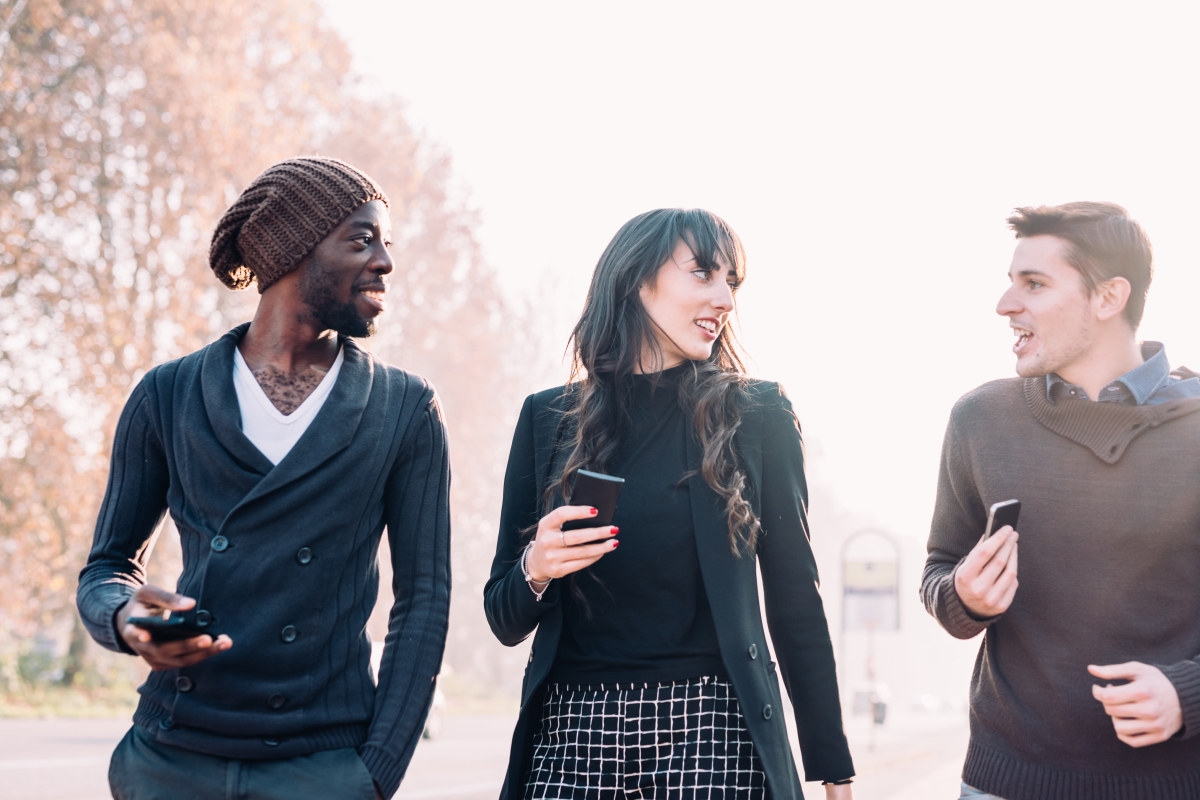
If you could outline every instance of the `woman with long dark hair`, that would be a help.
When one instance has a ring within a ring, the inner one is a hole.
[[[761,621],[756,565],[762,574],[767,621],[797,721],[806,779],[825,781],[827,798],[849,800],[853,768],[842,726],[833,655],[808,536],[803,447],[792,407],[777,384],[747,380],[729,323],[746,265],[741,243],[728,224],[704,210],[663,209],[642,214],[625,224],[600,257],[572,342],[574,359],[569,383],[528,397],[519,418],[507,470],[498,546],[484,597],[490,627],[505,645],[515,645],[535,631],[504,790],[507,800],[663,798],[803,798],[786,730],[776,672]],[[594,517],[596,509],[567,504],[579,469],[618,475],[626,481],[612,526],[563,531],[563,523]]]

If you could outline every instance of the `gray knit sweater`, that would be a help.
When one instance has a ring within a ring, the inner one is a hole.
[[[966,639],[986,630],[971,684],[971,742],[962,776],[968,784],[1011,800],[1180,800],[1200,798],[1200,415],[1200,398],[1182,399],[1147,408],[1073,400],[1048,401],[1043,379],[1007,379],[986,384],[961,399],[954,408],[945,439],[927,562],[920,592],[926,607],[953,636]],[[1102,705],[1092,697],[1088,664],[1114,664],[1135,660],[1159,666],[1178,689],[1185,728],[1171,741],[1138,749],[1119,742]],[[1022,500],[1019,587],[1011,608],[1001,617],[979,621],[968,615],[954,588],[954,570],[983,533],[988,505],[1014,497]]]

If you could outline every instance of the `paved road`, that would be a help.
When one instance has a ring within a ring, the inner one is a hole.
[[[0,720],[0,797],[4,800],[107,800],[107,758],[128,727],[127,720]],[[874,732],[874,749],[868,749],[869,728],[862,719],[849,719],[848,728],[859,774],[856,784],[856,800],[956,800],[959,770],[966,746],[965,720],[959,716],[902,718]],[[506,715],[448,715],[440,738],[421,742],[397,800],[494,800],[505,767],[513,718]],[[806,800],[820,800],[824,794],[818,785],[805,785]]]

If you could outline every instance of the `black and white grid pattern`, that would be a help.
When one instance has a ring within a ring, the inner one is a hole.
[[[709,677],[668,683],[607,684],[590,686],[552,684],[546,687],[541,728],[535,735],[533,757],[524,800],[753,800],[763,800],[766,795],[764,775],[731,683]]]

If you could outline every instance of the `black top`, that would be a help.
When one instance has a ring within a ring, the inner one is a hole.
[[[355,747],[385,797],[395,793],[419,739],[443,653],[449,602],[449,468],[444,427],[434,392],[422,379],[382,363],[345,338],[342,372],[312,424],[283,460],[274,466],[243,434],[232,376],[234,348],[249,326],[242,325],[202,350],[150,370],[128,400],[115,433],[109,479],[91,551],[78,588],[79,614],[94,639],[109,649],[127,651],[114,626],[114,614],[144,581],[150,540],[164,513],[170,513],[180,535],[184,564],[177,591],[198,599],[196,621],[209,620],[213,631],[231,636],[233,648],[188,668],[150,672],[133,721],[165,744],[234,759],[286,758],[332,748]],[[391,546],[395,599],[377,687],[372,680],[366,622],[377,599],[377,549],[385,525]]]
[[[733,442],[746,476],[745,496],[764,526],[755,549],[731,546],[724,501],[699,474],[702,453],[694,436],[685,437],[688,470],[687,487],[696,552],[725,670],[734,688],[774,800],[803,800],[782,708],[780,676],[790,695],[807,780],[837,781],[855,773],[843,729],[832,647],[817,582],[817,571],[809,541],[803,447],[797,420],[780,386],[770,382],[749,381],[747,401]],[[547,678],[556,662],[564,625],[565,581],[553,581],[540,602],[524,580],[520,564],[530,525],[536,525],[541,513],[540,494],[550,482],[564,447],[564,414],[578,397],[572,387],[557,387],[527,397],[519,417],[506,472],[496,553],[484,593],[485,614],[499,641],[510,647],[535,634],[521,693],[521,710],[514,730],[502,800],[523,798]],[[768,649],[761,608],[765,608],[773,645]]]
[[[621,445],[606,472],[626,479],[613,523],[620,529],[618,548],[572,578],[583,599],[571,591],[563,592],[564,616],[563,634],[549,681],[572,684],[663,681],[724,674],[717,637],[700,570],[687,483],[687,437],[694,434],[679,403],[677,384],[685,365],[651,376],[634,376],[630,407],[631,418],[621,435]]]

